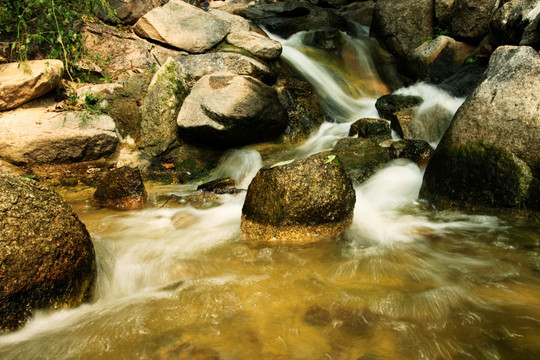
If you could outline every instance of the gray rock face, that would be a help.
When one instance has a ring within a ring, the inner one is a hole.
[[[456,39],[477,44],[489,33],[489,24],[491,17],[496,10],[500,0],[455,0],[451,9],[451,24],[452,34]]]
[[[251,31],[245,31],[243,32],[235,32],[228,35],[226,39],[227,42],[248,51],[257,57],[266,60],[278,59],[282,51],[282,47],[280,43],[267,37]]]
[[[177,59],[178,67],[188,80],[198,80],[205,75],[208,75],[219,72],[228,72],[240,75],[247,75],[258,79],[269,85],[273,84],[276,80],[277,76],[274,71],[264,64],[254,59],[241,54],[217,52],[219,53],[214,53],[195,55],[184,56]]]
[[[493,207],[514,207],[540,210],[540,77],[540,55],[530,47],[503,46],[497,49],[493,54],[483,80],[458,110],[449,128],[427,167],[420,195],[436,203],[445,204],[451,203],[479,205]]]
[[[438,22],[442,27],[450,28],[451,24],[451,7],[455,0],[435,0],[434,5],[435,3],[435,15]]]
[[[388,50],[399,57],[404,57],[430,37],[434,37],[434,4],[432,0],[379,0],[376,4],[373,16],[371,31],[371,35],[381,40]]]
[[[157,71],[148,88],[147,94],[143,101],[141,106],[140,139],[140,145],[144,152],[149,155],[155,157],[160,155],[167,151],[177,140],[177,130],[176,119],[181,105],[189,92],[189,90],[180,73],[174,60],[171,57],[168,62]]]
[[[335,28],[346,30],[347,25],[346,20],[334,11],[318,7],[307,2],[280,2],[268,4],[250,6],[244,9],[240,10],[240,15],[260,25],[262,25],[272,33],[286,38],[297,32],[326,27]]]
[[[272,139],[280,135],[287,126],[287,117],[285,109],[281,106],[276,91],[267,85],[251,77],[237,75],[229,73],[218,73],[202,77],[194,86],[190,94],[185,100],[178,116],[179,135],[188,141],[213,146],[217,145],[227,147],[259,142]]]
[[[540,5],[537,0],[513,0],[506,3],[496,11],[491,20],[490,27],[492,33],[500,44],[517,45],[529,45],[539,49],[540,47]]]
[[[163,7],[156,8],[146,14],[138,20],[133,29],[139,36],[153,40],[192,53],[201,53],[211,48],[224,39],[226,35],[230,32],[230,24],[209,14],[201,9],[188,4],[179,0],[172,0]]]
[[[0,64],[0,111],[12,109],[46,94],[55,88],[61,80],[64,68],[62,61],[58,60],[50,59],[48,60],[34,60],[21,64],[16,63]]]
[[[338,158],[330,152],[326,152],[279,166],[262,168],[250,184],[242,211],[242,220],[241,229],[244,236],[247,240],[275,243],[296,244],[310,243],[337,237],[351,224],[355,200],[355,194],[352,184]]]
[[[4,330],[12,330],[22,326],[33,310],[45,308],[58,308],[78,305],[91,297],[96,274],[94,250],[89,233],[69,206],[60,196],[35,181],[12,175],[0,175],[0,253],[0,328]]]
[[[110,155],[115,151],[118,142],[113,119],[105,115],[93,115],[83,112],[66,112],[60,113],[47,111],[47,108],[33,108],[29,109],[19,109],[4,114],[0,119],[0,157],[15,164],[50,163],[65,163],[94,160]]]

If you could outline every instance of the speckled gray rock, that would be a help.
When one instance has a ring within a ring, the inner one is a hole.
[[[421,196],[439,204],[454,202],[462,205],[466,204],[481,205],[492,207],[513,207],[540,210],[540,76],[540,55],[530,47],[503,46],[498,48],[493,54],[483,80],[457,111],[448,130],[441,141],[427,167],[421,192]]]
[[[355,200],[355,192],[351,182],[338,158],[330,152],[317,154],[291,163],[262,168],[250,184],[242,211],[242,220],[241,229],[244,236],[248,241],[292,244],[302,244],[337,238],[351,224]]]
[[[96,274],[96,268],[94,250],[89,233],[69,206],[60,196],[33,180],[11,175],[0,175],[0,329],[11,330],[22,326],[34,309],[47,308],[59,308],[78,305],[91,297]]]

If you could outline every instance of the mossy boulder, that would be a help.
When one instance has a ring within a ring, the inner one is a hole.
[[[538,111],[540,100],[540,56],[534,49],[527,47],[504,46],[497,49],[493,54],[483,80],[457,111],[449,128],[435,152],[427,167],[420,196],[440,205],[477,206],[493,208],[508,208],[540,210],[540,117]]]
[[[95,253],[88,231],[71,208],[60,196],[34,180],[12,175],[0,175],[0,330],[13,330],[23,325],[35,309],[54,309],[79,305],[92,296],[96,273]]]
[[[324,152],[306,158],[262,168],[250,184],[242,211],[242,220],[241,229],[244,236],[248,241],[288,244],[306,244],[336,238],[351,224],[355,200],[355,192],[350,179],[347,175],[339,158],[331,152]]]

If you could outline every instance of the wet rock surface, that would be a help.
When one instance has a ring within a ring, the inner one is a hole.
[[[398,158],[402,158],[410,160],[417,164],[420,168],[425,167],[428,163],[434,151],[430,144],[423,140],[402,139],[391,143],[388,149],[390,157],[394,159]]]
[[[402,123],[410,124],[417,108],[423,102],[422,98],[417,96],[401,95],[389,94],[391,95],[385,95],[377,99],[375,106],[380,116],[385,119],[391,121],[391,128],[403,137],[404,135],[404,131]]]
[[[121,210],[136,210],[146,207],[147,201],[147,193],[139,170],[125,166],[111,171],[106,175],[98,186],[92,198],[92,205],[100,207],[104,207]]]
[[[250,184],[242,211],[242,220],[241,229],[245,238],[251,241],[290,244],[302,244],[337,238],[351,224],[355,200],[355,193],[351,182],[337,156],[327,151],[286,164],[262,168]]]
[[[379,142],[386,140],[391,139],[391,135],[390,124],[386,120],[370,118],[363,118],[354,122],[351,126],[349,132],[348,136],[355,136],[372,139]]]
[[[35,309],[54,309],[78,305],[90,299],[92,295],[96,272],[94,249],[88,232],[70,207],[60,196],[33,180],[13,175],[0,175],[0,281],[0,329],[11,330],[20,327]]]

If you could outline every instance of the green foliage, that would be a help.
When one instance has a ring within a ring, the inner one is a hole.
[[[8,39],[11,44],[8,56],[21,62],[29,60],[29,55],[38,53],[45,58],[51,58],[60,59],[64,62],[67,74],[71,77],[74,71],[74,62],[88,53],[83,45],[81,35],[75,30],[85,22],[95,20],[97,11],[105,11],[113,13],[106,0],[26,0],[22,1],[0,0],[0,37]]]

